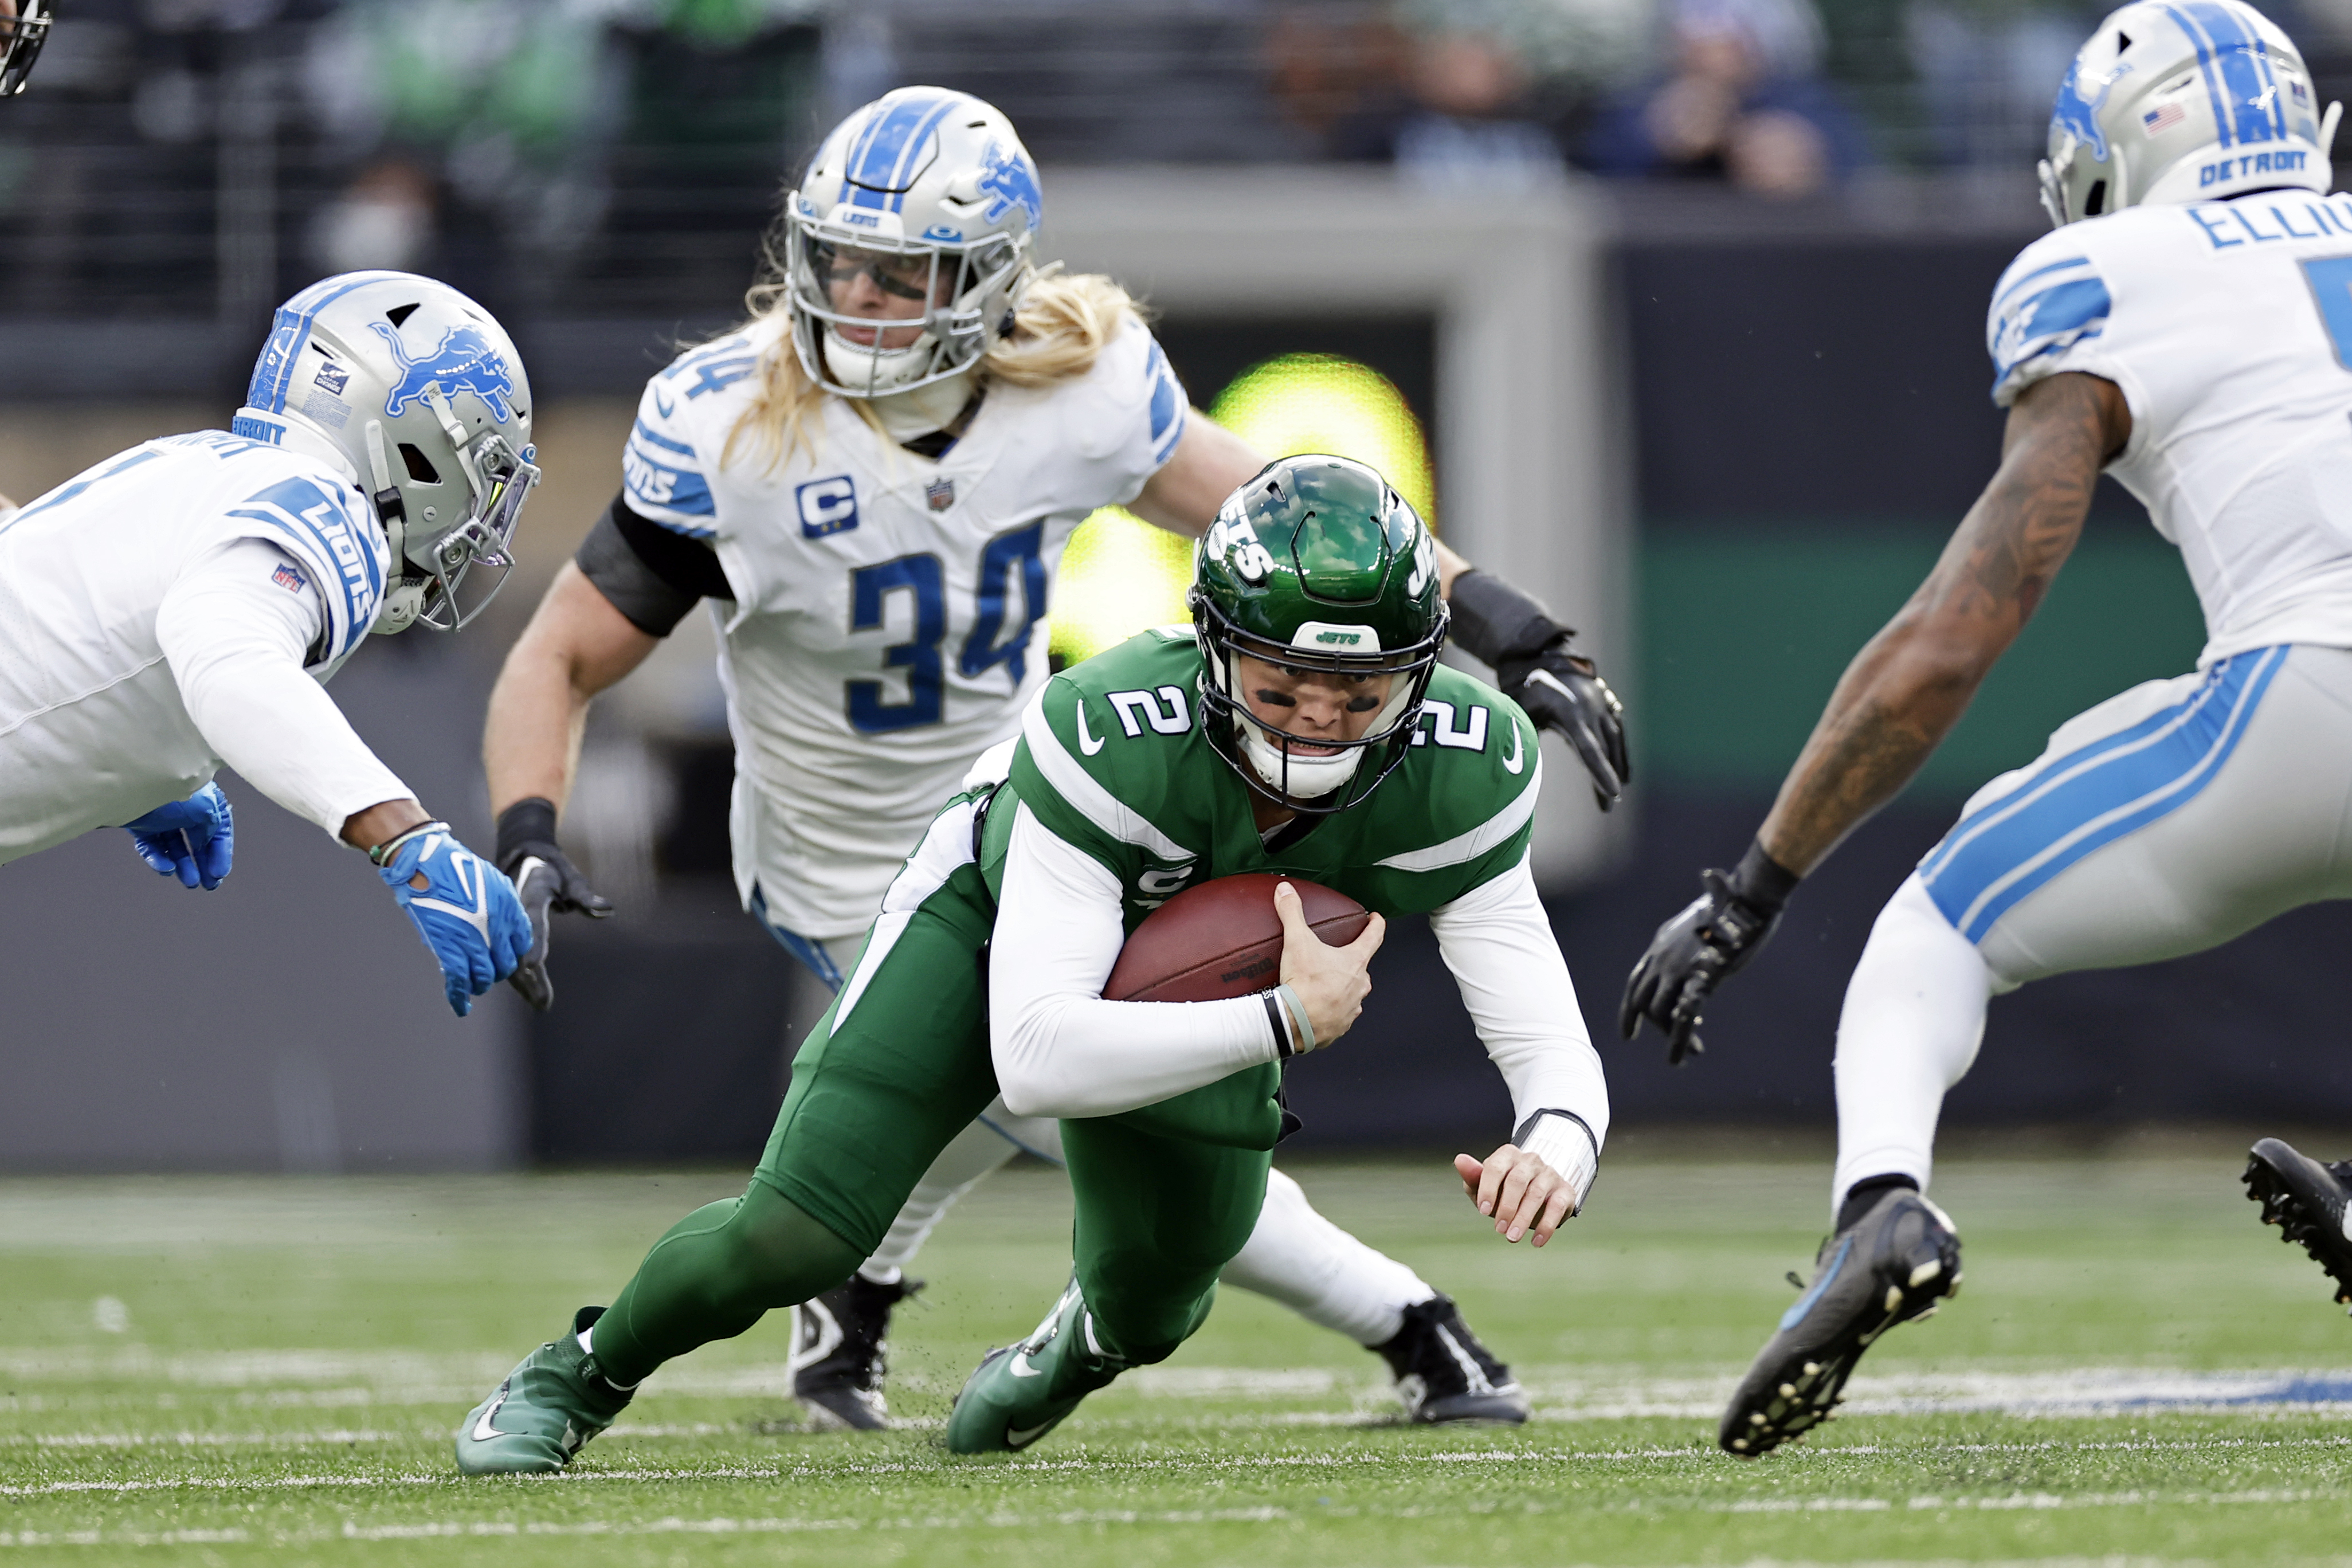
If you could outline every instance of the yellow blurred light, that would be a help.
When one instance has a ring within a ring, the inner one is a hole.
[[[1427,444],[1419,422],[1395,385],[1366,364],[1337,356],[1297,353],[1267,361],[1242,374],[1215,398],[1209,416],[1271,458],[1321,452],[1354,458],[1379,470],[1425,520],[1434,521],[1433,482]],[[1074,533],[1065,552],[1050,612],[1050,648],[1066,662],[1077,662],[1149,627],[1189,619],[1183,598],[1192,575],[1192,542],[1148,525],[1122,508],[1104,508],[1090,515]]]

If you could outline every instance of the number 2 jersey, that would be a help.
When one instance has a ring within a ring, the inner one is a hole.
[[[980,752],[1015,731],[1021,709],[1049,673],[1041,622],[1067,537],[1094,509],[1129,501],[1173,452],[1185,421],[1186,398],[1148,329],[1131,319],[1085,374],[1041,389],[991,384],[965,432],[935,460],[896,444],[841,397],[824,397],[802,442],[782,458],[737,426],[760,386],[762,354],[793,353],[780,317],[686,353],[648,383],[625,456],[625,487],[616,509],[713,549],[725,582],[709,585],[721,637],[719,669],[737,758],[730,831],[739,893],[761,892],[771,921],[819,942],[863,932],[904,858]]]
[[[359,489],[320,460],[218,431],[148,441],[26,504],[0,527],[0,863],[32,853],[102,826],[119,826],[195,791],[226,762],[287,808],[336,833],[351,814],[412,793],[361,742],[320,688],[365,637],[377,615],[391,556],[384,532]]]
[[[2156,530],[2182,551],[2209,631],[2200,666],[2241,651],[2289,642],[2352,647],[2352,199],[2290,190],[2189,206],[2145,205],[2065,226],[2025,248],[1998,284],[1987,324],[1996,403],[2005,406],[2033,382],[2062,372],[2084,372],[2115,382],[2126,398],[2134,426],[2126,447],[2107,469],[2147,508]]]
[[[1054,678],[1024,717],[1020,742],[981,761],[974,782],[1001,770],[1008,783],[988,807],[982,866],[997,902],[990,998],[992,1039],[1005,1099],[1017,1113],[1085,1117],[1154,1101],[1275,1057],[1278,1048],[1260,997],[1176,1006],[1102,1001],[1102,987],[1128,934],[1168,898],[1215,878],[1248,872],[1288,873],[1330,887],[1386,917],[1425,913],[1481,1038],[1513,1094],[1516,1124],[1551,1110],[1580,1119],[1596,1153],[1609,1125],[1605,1080],[1529,868],[1528,848],[1542,773],[1536,730],[1513,702],[1466,675],[1440,667],[1404,758],[1358,805],[1260,834],[1249,787],[1209,740],[1197,697],[1203,658],[1190,626],[1145,633]],[[892,902],[921,884],[920,855]],[[887,910],[872,942],[884,942],[895,917]]]

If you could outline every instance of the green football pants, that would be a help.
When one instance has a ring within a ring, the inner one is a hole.
[[[943,812],[898,881],[841,994],[798,1052],[776,1126],[745,1196],[698,1209],[662,1237],[594,1329],[595,1353],[613,1381],[629,1384],[697,1345],[745,1332],[766,1310],[803,1301],[840,1283],[875,1249],[933,1159],[999,1092],[990,1050],[984,968],[994,903],[971,855],[971,805],[960,800]],[[1279,1121],[1277,1068],[1267,1064],[1138,1112],[1062,1123],[1076,1205],[1076,1272],[1107,1348],[1134,1365],[1163,1360],[1207,1318],[1218,1271],[1245,1243],[1259,1214]]]

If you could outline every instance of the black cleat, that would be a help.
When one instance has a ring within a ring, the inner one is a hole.
[[[1817,1257],[1815,1280],[1787,1313],[1739,1385],[1723,1418],[1718,1439],[1725,1449],[1740,1457],[1756,1458],[1828,1418],[1861,1353],[1895,1323],[1928,1316],[1938,1299],[1957,1294],[1961,1280],[1959,1240],[1947,1215],[1915,1190],[1893,1189],[1848,1228],[1827,1239]]]
[[[789,1362],[793,1395],[808,1405],[818,1426],[882,1431],[889,1425],[883,1388],[887,1369],[887,1338],[892,1308],[922,1289],[923,1281],[905,1279],[887,1285],[877,1285],[861,1275],[854,1275],[845,1283],[801,1305],[796,1310],[794,1347]]]
[[[2284,1242],[2301,1245],[2336,1283],[2336,1301],[2352,1306],[2352,1234],[2347,1234],[2347,1200],[2352,1200],[2352,1163],[2320,1163],[2309,1159],[2282,1141],[2266,1137],[2253,1144],[2242,1179],[2250,1198],[2263,1205],[2262,1222],[2282,1227]]]
[[[1389,1363],[1410,1421],[1416,1424],[1481,1423],[1523,1424],[1528,1417],[1528,1401],[1506,1365],[1488,1352],[1467,1327],[1454,1301],[1442,1294],[1406,1308],[1399,1333],[1372,1349]]]

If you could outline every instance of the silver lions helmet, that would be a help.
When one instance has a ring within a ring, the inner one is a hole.
[[[1033,273],[1029,253],[1044,208],[1036,168],[1004,114],[975,97],[934,87],[899,88],[851,114],[824,142],[799,188],[786,195],[783,219],[786,297],[797,356],[812,379],[842,396],[877,397],[936,383],[971,368],[1010,327],[1013,310]],[[856,285],[861,274],[885,295],[922,303],[920,312],[888,324],[836,308],[833,289]]]
[[[432,279],[394,270],[341,274],[312,285],[280,306],[232,430],[237,435],[308,452],[349,468],[372,498],[402,575],[387,588],[374,631],[393,634],[418,622],[452,631],[476,616],[501,586],[510,563],[509,543],[531,487],[537,482],[529,384],[512,342],[488,311],[456,289]]]
[[[2109,14],[2082,48],[2059,89],[2050,129],[2047,157],[2039,166],[2042,202],[2055,226],[2140,205],[2173,205],[2223,198],[2265,188],[2299,187],[2324,194],[2332,186],[2330,152],[2342,105],[2318,114],[2311,78],[2295,46],[2279,27],[2242,0],[2141,0]]]
[[[53,9],[49,0],[16,0],[13,16],[0,11],[0,99],[21,93],[51,27]]]

